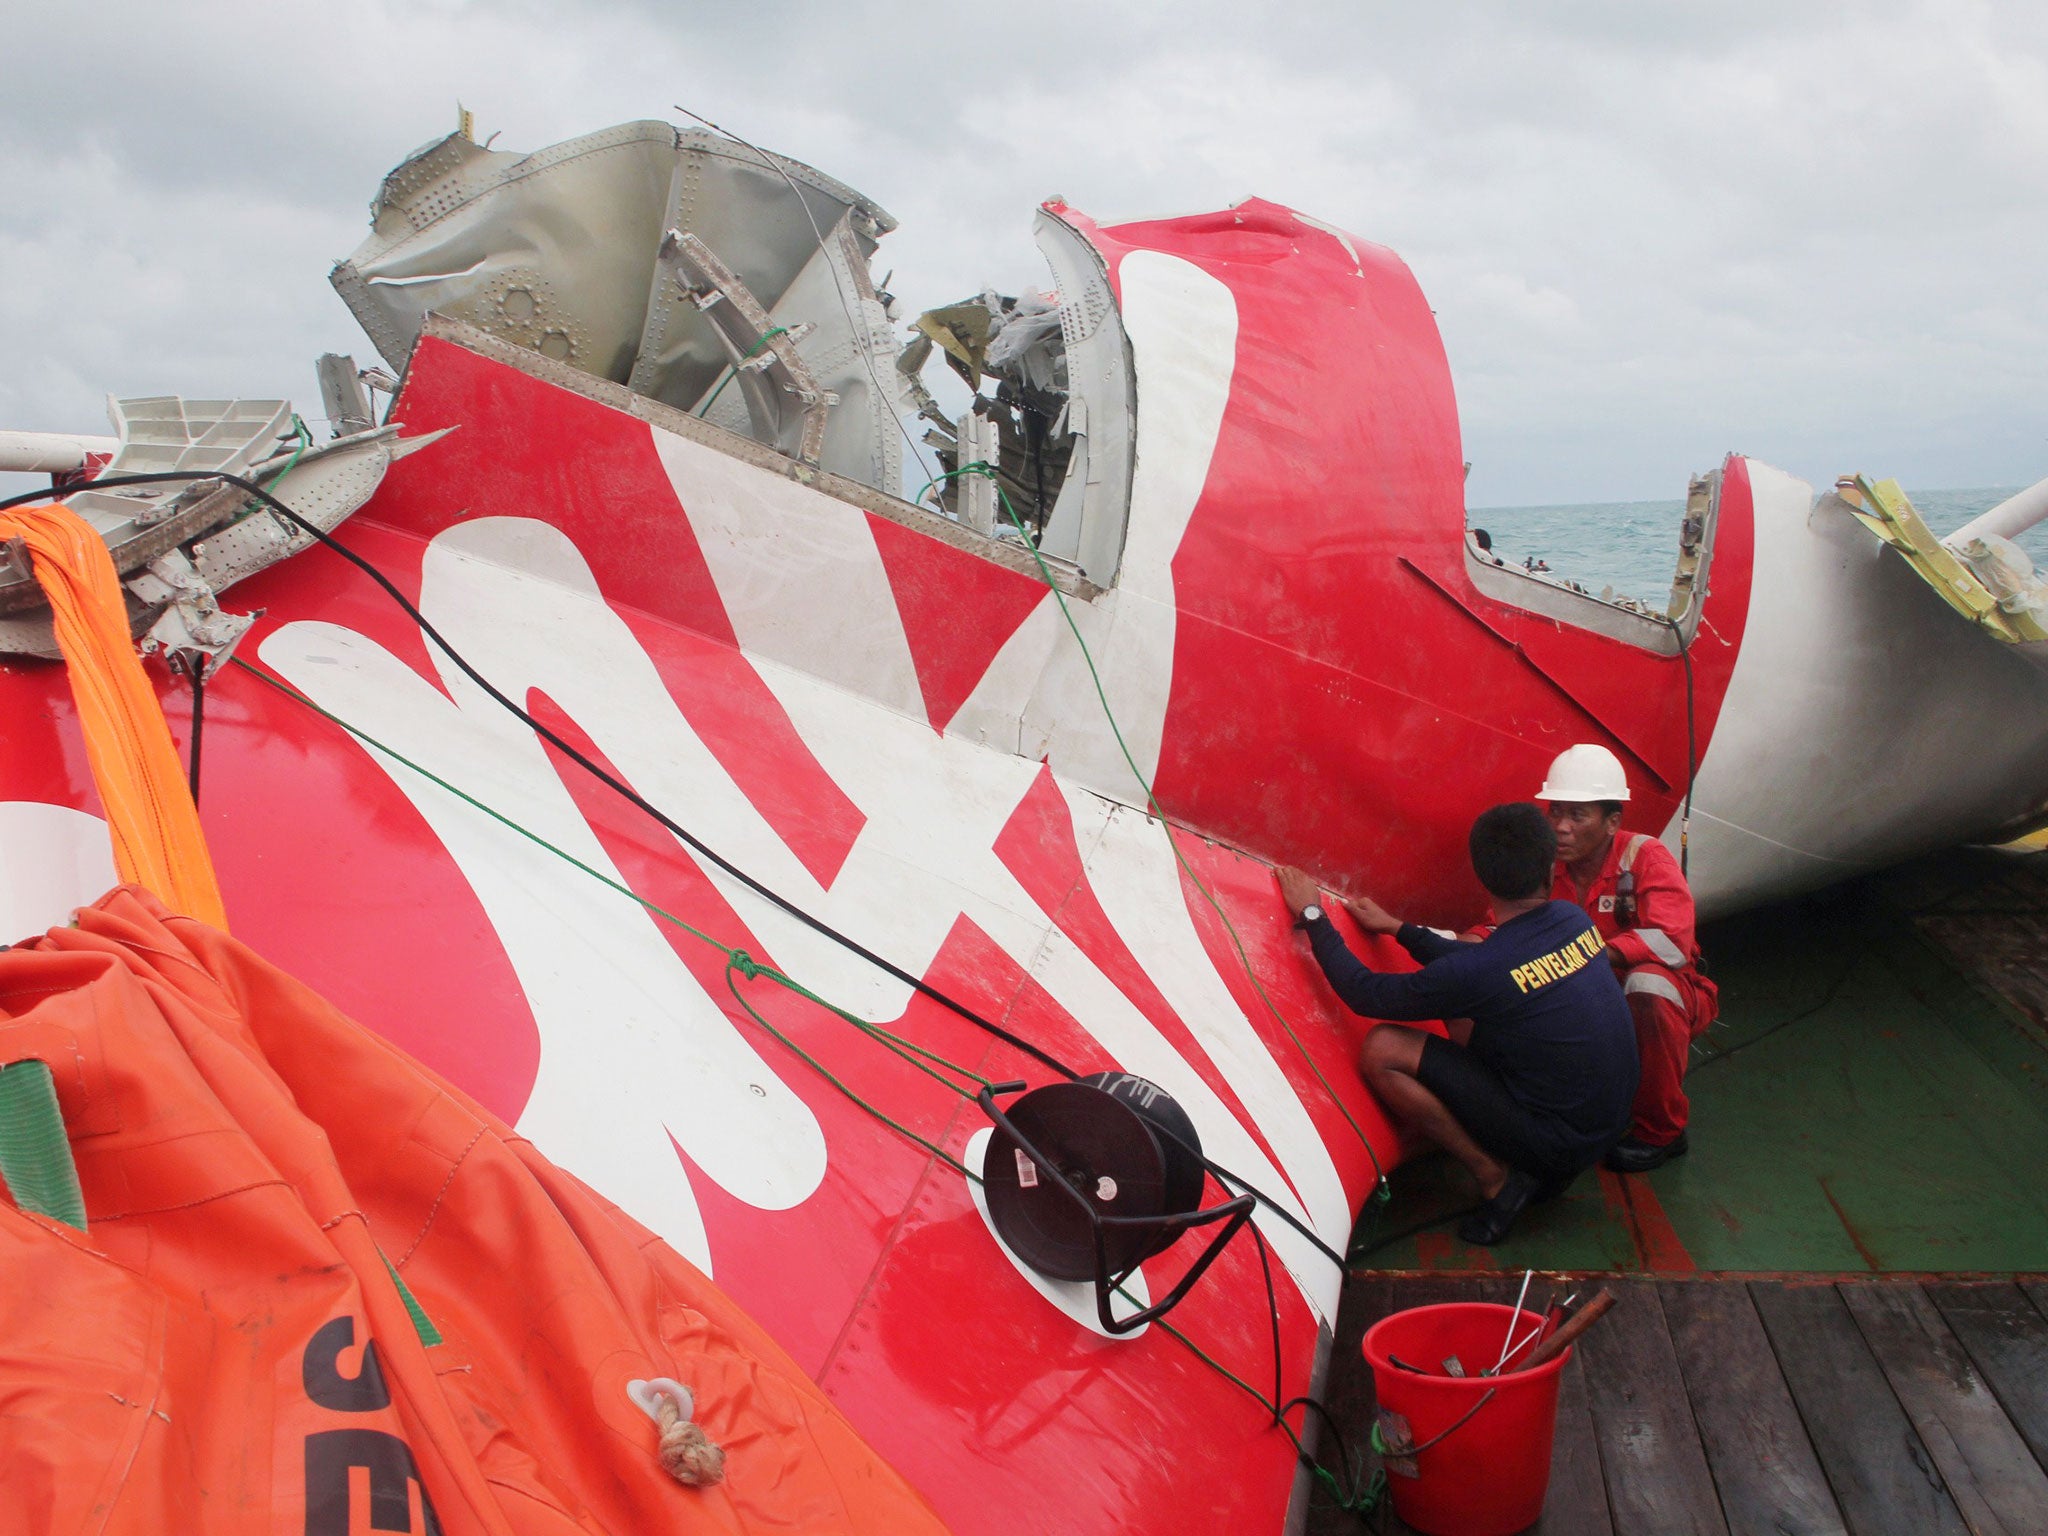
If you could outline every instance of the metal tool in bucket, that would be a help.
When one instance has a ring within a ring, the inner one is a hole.
[[[1559,1383],[1574,1340],[1614,1303],[1605,1291],[1546,1337],[1547,1315],[1493,1303],[1451,1303],[1394,1313],[1366,1332],[1363,1352],[1373,1371],[1379,1408],[1374,1440],[1383,1457],[1396,1512],[1405,1523],[1426,1536],[1512,1536],[1540,1519],[1548,1483]],[[1483,1362],[1491,1355],[1503,1363],[1498,1373],[1452,1374],[1439,1363],[1463,1360]],[[1502,1345],[1504,1329],[1511,1340],[1528,1331],[1539,1342],[1518,1363],[1515,1349]]]

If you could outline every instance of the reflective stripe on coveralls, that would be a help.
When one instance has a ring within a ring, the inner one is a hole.
[[[1642,968],[1630,973],[1624,983],[1624,993],[1630,995],[1647,994],[1661,998],[1682,1009],[1686,1004],[1676,983],[1668,976],[1648,968]]]

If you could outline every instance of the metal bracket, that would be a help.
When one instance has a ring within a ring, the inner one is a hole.
[[[697,235],[670,228],[659,249],[658,261],[711,322],[723,341],[754,424],[766,442],[780,443],[782,414],[778,393],[792,397],[804,410],[795,458],[807,465],[818,465],[822,454],[827,413],[838,397],[822,388],[797,349],[804,327],[779,328],[745,283]]]
[[[967,466],[982,463],[992,466],[999,462],[1000,440],[994,419],[982,415],[971,405],[959,420],[956,439],[958,462],[962,472],[957,474],[954,482],[956,490],[955,506],[960,523],[985,537],[994,538],[1005,525],[998,514],[998,488],[996,480],[985,474],[964,472]]]
[[[763,351],[749,357],[743,357],[733,365],[739,372],[758,372],[771,366],[777,359],[771,352]],[[784,333],[792,345],[800,343],[817,329],[813,322],[798,322],[785,328]],[[826,392],[835,402],[837,397]]]
[[[141,648],[145,654],[160,648],[190,671],[209,676],[227,658],[254,622],[255,614],[231,614],[221,609],[213,589],[183,552],[175,549],[161,557],[126,584],[130,592],[146,605],[164,604],[163,611],[142,637]]]
[[[375,424],[375,414],[363,376],[352,356],[344,354],[324,354],[316,360],[316,371],[322,394],[323,403],[333,424],[332,436],[339,437],[371,429]]]

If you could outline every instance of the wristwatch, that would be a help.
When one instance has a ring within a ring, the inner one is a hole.
[[[1323,919],[1326,915],[1320,905],[1312,904],[1303,909],[1294,926],[1298,928],[1304,929],[1312,922]]]

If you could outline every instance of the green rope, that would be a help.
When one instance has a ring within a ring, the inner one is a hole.
[[[776,336],[788,334],[788,328],[779,326],[764,333],[755,344],[744,353],[738,363],[728,366],[715,388],[696,414],[702,420],[724,389],[738,375],[739,365],[753,358]]]
[[[1206,1366],[1259,1404],[1293,1444],[1298,1459],[1328,1491],[1341,1510],[1362,1515],[1370,1513],[1378,1504],[1384,1485],[1384,1474],[1377,1474],[1364,1489],[1348,1494],[1335,1475],[1310,1455],[1299,1434],[1265,1394],[1206,1351],[1186,1334],[1162,1317],[1153,1320],[1154,1324],[1176,1340]],[[1144,1303],[1130,1293],[1121,1283],[1112,1288],[1136,1308],[1142,1309]]]
[[[940,482],[972,473],[986,477],[993,483],[1006,515],[1017,529],[1078,644],[1105,717],[1129,770],[1144,792],[1146,803],[1157,817],[1180,868],[1222,922],[1248,980],[1268,1012],[1281,1027],[1368,1154],[1376,1175],[1375,1197],[1383,1203],[1392,1197],[1386,1172],[1371,1141],[1268,992],[1250,962],[1247,951],[1232,919],[1186,858],[1175,832],[1146,775],[1140,770],[1112,710],[1096,663],[1061,589],[1017,513],[992,466],[978,460],[934,477],[919,493],[918,501]]]
[[[815,1058],[805,1051],[758,1012],[739,991],[735,978],[743,969],[736,959],[725,971],[728,990],[737,1004],[757,1025],[776,1039],[858,1107],[882,1124],[923,1148],[973,1182],[981,1182],[980,1176],[935,1143],[914,1132],[859,1095]],[[754,974],[771,975],[765,967]]]
[[[974,1072],[935,1053],[904,1037],[896,1035],[882,1026],[868,1021],[863,1022],[868,1032],[886,1042],[892,1042],[906,1050],[967,1077],[981,1086],[993,1088],[997,1081]],[[978,1097],[978,1090],[962,1090],[962,1097],[973,1098]]]
[[[312,433],[300,416],[295,412],[292,417],[293,428],[298,441],[289,460],[265,485],[264,489],[274,494],[277,488],[298,464],[312,444]],[[264,509],[252,497],[233,521],[237,523]]]
[[[291,459],[264,488],[274,493],[275,489],[297,465],[301,458],[312,446],[313,434],[302,417],[295,412],[292,418],[294,432],[298,440]]]
[[[443,1337],[389,1258],[379,1248],[379,1254],[399,1294],[421,1343],[429,1347],[442,1344]]]
[[[778,1041],[859,1109],[976,1184],[984,1182],[978,1172],[865,1099],[759,1012],[739,989],[738,980],[764,978],[834,1014],[967,1100],[976,1095],[927,1065],[926,1061],[983,1086],[993,1086],[992,1080],[832,1003],[774,967],[755,960],[746,950],[725,944],[324,708],[305,694],[236,656],[230,662],[267,686],[307,708],[362,742],[662,919],[717,950],[726,960],[725,980],[734,1002],[758,1027]],[[1378,1499],[1377,1484],[1361,1495],[1348,1496],[1332,1473],[1308,1456],[1298,1434],[1263,1394],[1161,1317],[1156,1323],[1212,1370],[1264,1405],[1292,1442],[1298,1455],[1346,1511],[1368,1512]],[[390,1270],[423,1341],[434,1345],[441,1338],[395,1269]],[[1135,1305],[1143,1305],[1119,1284],[1116,1291]]]
[[[924,1047],[918,1046],[813,992],[778,969],[755,960],[744,950],[724,943],[438,775],[337,716],[295,688],[234,656],[230,662],[271,688],[316,713],[371,748],[403,766],[648,911],[714,949],[726,960],[728,988],[750,1018],[815,1070],[861,1109],[977,1182],[979,1177],[950,1155],[868,1103],[754,1010],[738,992],[732,975],[764,978],[827,1010],[966,1100],[974,1098],[976,1092],[946,1078],[927,1061],[985,1087],[993,1081]]]
[[[755,962],[742,951],[731,951],[729,957],[746,977],[764,976],[842,1019],[964,1099],[974,1099],[978,1092],[951,1081],[924,1063],[934,1063],[983,1087],[994,1087],[994,1081],[853,1013],[805,987],[776,968]]]

